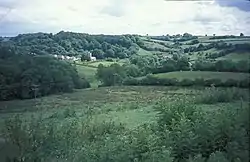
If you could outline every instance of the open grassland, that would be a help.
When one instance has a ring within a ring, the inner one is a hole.
[[[198,96],[206,91],[209,91],[209,88],[192,88],[170,87],[148,86],[125,86],[121,87],[104,87],[81,90],[77,90],[73,93],[66,93],[57,95],[53,95],[35,99],[8,101],[0,102],[0,126],[2,129],[4,120],[16,114],[22,115],[23,118],[28,118],[32,116],[37,117],[41,115],[48,121],[57,116],[60,122],[68,122],[64,118],[65,113],[69,110],[75,112],[75,116],[84,119],[88,115],[93,115],[95,120],[109,120],[111,119],[117,122],[126,124],[129,129],[145,123],[154,122],[156,116],[156,112],[153,108],[154,105],[161,100],[164,100],[169,102],[173,101],[177,98],[188,98],[192,99],[193,97]]]
[[[96,78],[95,73],[96,75],[97,68],[87,66],[81,65],[76,65],[77,70],[79,75],[81,76],[79,77],[83,77],[87,79],[87,80],[91,85],[91,87],[97,87],[99,82]]]
[[[250,75],[247,73],[242,73],[224,72],[219,72],[201,71],[179,71],[177,72],[173,72],[157,74],[153,75],[156,76],[160,78],[175,78],[179,80],[188,79],[194,80],[198,78],[209,79],[219,79],[223,81],[225,81],[229,79],[240,80],[248,79]]]
[[[103,87],[91,89],[83,90],[78,90],[73,93],[68,93],[57,95],[53,95],[45,97],[35,99],[27,100],[20,100],[12,101],[0,102],[0,127],[2,128],[3,124],[3,120],[16,114],[21,114],[25,118],[26,118],[32,115],[37,116],[37,117],[42,114],[44,118],[49,120],[55,115],[59,116],[63,116],[63,113],[69,109],[75,111],[77,117],[85,118],[89,113],[93,113],[94,117],[99,120],[108,120],[111,118],[118,122],[123,122],[129,124],[128,127],[135,126],[142,123],[147,122],[153,121],[152,119],[155,113],[151,107],[156,103],[157,100],[164,98],[168,100],[173,100],[176,96],[191,95],[195,93],[199,93],[199,90],[196,91],[191,89],[182,89],[175,87],[128,87],[110,87],[109,88]],[[135,116],[141,116],[138,118]]]

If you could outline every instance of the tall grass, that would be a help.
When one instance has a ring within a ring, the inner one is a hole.
[[[208,104],[212,104],[222,102],[228,102],[238,100],[249,100],[249,93],[248,91],[244,89],[234,88],[228,88],[224,89],[214,88],[204,89],[203,93],[198,96],[197,95],[196,102],[199,103]]]
[[[161,161],[174,162],[181,161],[186,162],[197,161],[201,162],[224,161],[249,161],[249,107],[240,107],[233,109],[220,109],[214,113],[210,112],[204,112],[197,108],[196,102],[201,103],[209,103],[224,102],[242,98],[246,99],[249,97],[240,90],[226,90],[211,89],[200,96],[199,100],[188,97],[184,97],[178,98],[174,101],[161,100],[156,103],[154,108],[158,113],[157,123],[145,124],[133,129],[128,129],[124,125],[110,121],[103,122],[92,117],[90,112],[87,118],[82,119],[77,116],[75,111],[69,109],[64,111],[59,115],[52,115],[52,118],[45,118],[42,116],[23,119],[19,115],[7,120],[5,124],[5,137],[6,141],[17,146],[19,151],[15,159],[19,162],[24,161],[30,162],[39,161],[43,162],[52,161],[91,162],[153,162],[163,162]],[[137,109],[136,101],[133,106],[128,104],[129,109]],[[121,110],[126,108],[122,106]]]

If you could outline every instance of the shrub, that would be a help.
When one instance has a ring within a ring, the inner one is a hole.
[[[194,81],[194,85],[199,86],[204,86],[205,85],[205,81],[204,78],[196,78]]]
[[[222,81],[219,79],[206,79],[204,83],[205,86],[213,86],[218,87],[223,85]]]
[[[249,140],[248,136],[249,128],[249,107],[242,107],[234,109],[223,109],[219,110],[215,113],[207,112],[202,112],[195,108],[192,103],[184,101],[178,100],[170,104],[165,103],[165,102],[158,104],[157,109],[159,112],[159,116],[158,120],[160,131],[158,131],[161,141],[161,145],[171,149],[171,152],[176,161],[193,161],[197,162],[214,161],[249,161],[249,154],[247,151],[249,148]]]
[[[178,80],[175,78],[161,78],[160,80],[162,84],[162,85],[167,86],[174,86],[178,84]]]
[[[106,58],[108,59],[104,59],[109,62],[113,62],[115,61],[111,58]]]
[[[241,80],[239,83],[239,86],[243,88],[249,88],[250,87],[249,80],[250,79],[243,79],[245,80]]]
[[[147,76],[140,80],[140,84],[143,85],[159,85],[159,83],[160,83],[158,78],[154,77],[152,74],[148,74]]]
[[[179,81],[178,85],[183,86],[193,86],[194,85],[194,81],[190,79],[184,79],[180,81]]]
[[[123,85],[139,85],[139,80],[135,78],[127,78],[123,80]]]
[[[239,81],[233,79],[230,79],[226,80],[223,84],[223,86],[228,87],[239,87],[240,85],[239,86]]]

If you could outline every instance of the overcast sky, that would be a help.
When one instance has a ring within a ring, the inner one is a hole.
[[[55,33],[62,30],[69,31],[96,34],[143,34],[157,35],[174,34],[188,32],[194,34],[202,35],[207,34],[211,35],[215,33],[217,35],[231,34],[238,35],[242,32],[246,35],[250,35],[250,2],[246,0],[202,0],[191,1],[145,0],[0,0],[0,36],[14,36],[20,33],[37,32],[44,32]]]

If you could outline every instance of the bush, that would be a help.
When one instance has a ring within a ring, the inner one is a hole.
[[[195,82],[193,80],[189,79],[184,79],[180,81],[179,81],[178,85],[183,86],[193,86]]]
[[[228,87],[239,87],[240,86],[239,81],[233,79],[230,79],[226,80],[223,84],[223,86]]]
[[[140,80],[140,84],[143,85],[159,85],[160,84],[159,79],[155,77],[151,74],[148,74],[147,76]]]
[[[204,86],[205,85],[205,81],[204,78],[196,78],[194,81],[194,85],[199,86]]]
[[[249,80],[250,79],[243,79],[245,80],[241,80],[239,83],[239,86],[243,88],[249,88],[250,87]]]
[[[123,85],[139,85],[139,80],[135,78],[127,78],[123,80]]]
[[[104,59],[109,62],[113,62],[115,61],[111,58],[106,58],[108,59]]]
[[[216,113],[198,111],[199,109],[195,108],[193,104],[184,100],[182,101],[178,100],[173,103],[160,102],[157,107],[159,114],[158,125],[160,130],[159,133],[161,144],[163,146],[172,148],[171,152],[176,161],[193,161],[197,162],[208,161],[249,161],[249,154],[247,151],[249,148],[249,140],[248,136],[249,126],[248,128],[249,120],[249,108],[243,107],[232,109],[227,109],[217,110]],[[239,132],[243,133],[240,136]]]
[[[218,87],[223,85],[222,81],[219,79],[206,79],[204,83],[205,86],[213,86]]]

